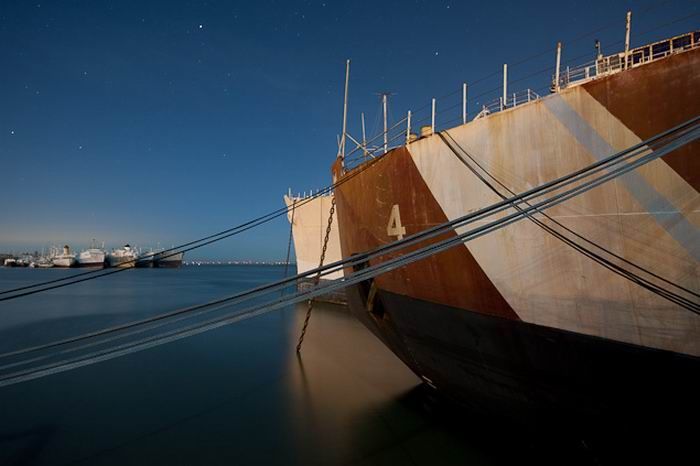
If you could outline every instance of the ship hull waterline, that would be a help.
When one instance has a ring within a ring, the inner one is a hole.
[[[607,423],[625,424],[632,419],[660,420],[676,418],[679,408],[687,409],[695,405],[699,366],[696,358],[662,350],[651,349],[464,310],[380,290],[375,294],[372,312],[366,309],[366,289],[360,284],[346,289],[351,312],[429,386],[452,401],[469,409],[527,424],[567,420],[588,425]]]

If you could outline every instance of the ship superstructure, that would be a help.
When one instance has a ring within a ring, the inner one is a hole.
[[[94,240],[90,248],[82,250],[77,257],[77,267],[94,267],[92,268],[104,267],[107,255],[104,249],[104,244],[101,248],[97,246]]]
[[[70,247],[68,245],[64,245],[62,251],[55,251],[51,258],[51,261],[54,267],[64,267],[62,268],[72,267],[76,262],[76,255],[70,251]]]

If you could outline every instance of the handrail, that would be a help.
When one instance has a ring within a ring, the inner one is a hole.
[[[658,60],[673,54],[689,50],[700,46],[700,31],[694,31],[686,33],[629,50],[626,55],[624,51],[606,56],[601,56],[594,60],[572,68],[568,67],[560,73],[559,82],[559,88],[562,89],[574,84],[578,85],[600,77],[612,74]],[[552,76],[552,89],[556,89],[556,78]]]
[[[473,119],[479,119],[491,114],[537,100],[541,97],[536,92],[529,88],[524,90],[513,93],[507,96],[505,101],[500,97],[489,102],[489,103],[482,105],[482,110]]]

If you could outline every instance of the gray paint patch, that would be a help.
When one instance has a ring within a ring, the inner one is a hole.
[[[700,260],[700,238],[697,227],[688,221],[684,215],[669,201],[655,190],[639,173],[632,171],[618,178],[639,203],[653,216],[657,223],[697,260]],[[543,101],[548,110],[567,128],[577,141],[599,160],[618,152],[603,139],[592,126],[559,95],[553,95]]]

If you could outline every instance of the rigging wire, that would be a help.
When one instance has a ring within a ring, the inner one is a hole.
[[[568,238],[533,216],[528,216],[531,221],[566,244],[612,271],[665,298],[686,309],[694,303],[677,294],[659,287],[655,284],[632,272],[628,271]],[[469,170],[493,192],[502,199],[508,198],[503,194],[457,153],[452,144],[468,157],[476,166],[511,195],[516,195],[513,191],[487,170],[446,131],[438,133],[445,144]],[[565,226],[545,212],[538,212],[557,226],[585,242],[597,248],[615,258],[653,277],[696,297],[700,298],[700,294],[694,292],[676,283],[670,281],[634,263],[579,234],[575,231]],[[451,143],[447,141],[445,135],[450,139]]]
[[[98,278],[129,270],[129,268],[117,268],[112,270],[93,270],[75,274],[69,276],[6,290],[0,291],[0,302],[14,299]],[[226,230],[171,248],[165,251],[175,251],[168,254],[162,254],[164,258],[183,252],[187,252],[239,234],[266,223],[290,212],[290,207],[286,206]],[[320,189],[313,195],[298,202],[297,207],[300,207],[310,202],[317,197],[330,193],[336,187],[342,184],[370,167],[376,158],[350,175],[335,183]],[[387,130],[389,133],[405,121],[405,117]],[[360,150],[359,146],[348,153],[347,157]],[[384,134],[382,133],[367,142],[373,141]],[[378,147],[368,153],[373,153],[382,148]],[[17,293],[10,296],[3,296],[11,293]],[[37,290],[30,289],[44,287]],[[133,260],[126,263],[137,261]],[[22,294],[17,292],[24,291]]]
[[[327,286],[319,287],[268,303],[251,307],[233,315],[224,316],[132,342],[101,350],[82,356],[8,374],[0,377],[0,387],[17,383],[103,361],[191,336],[245,319],[266,313],[284,306],[312,298],[329,291],[349,286],[436,254],[457,245],[472,240],[526,218],[531,214],[557,205],[654,160],[700,137],[697,124],[661,148],[640,157],[630,163],[628,156],[618,158],[629,162],[624,165],[566,191],[555,194],[535,204],[527,204],[525,208],[463,233],[377,264],[362,269],[350,275],[336,280]],[[551,192],[552,183],[547,183],[536,189],[535,197],[541,196],[544,186],[551,185],[545,191]],[[515,198],[510,198],[495,204],[511,208]],[[584,169],[589,171],[600,164],[596,163]],[[478,211],[467,216],[474,219]],[[518,195],[520,201],[525,195]],[[562,178],[571,178],[572,174]],[[604,167],[594,171],[600,172]],[[554,184],[554,190],[559,188]],[[694,312],[700,316],[700,311]]]
[[[39,351],[78,342],[100,336],[140,326],[131,334],[142,333],[154,328],[144,328],[143,324],[157,322],[173,316],[183,316],[176,319],[165,322],[158,326],[166,325],[189,317],[186,313],[210,307],[214,310],[244,301],[260,295],[270,293],[303,277],[318,273],[324,275],[346,266],[367,263],[372,259],[381,255],[416,244],[427,239],[433,238],[449,230],[479,221],[524,202],[529,210],[533,207],[528,201],[557,191],[561,188],[581,181],[590,176],[651,150],[651,148],[662,143],[665,145],[658,149],[654,157],[658,158],[675,149],[683,138],[688,142],[689,134],[695,138],[700,137],[697,124],[700,117],[696,117],[690,128],[685,124],[649,139],[582,169],[477,211],[441,225],[429,228],[404,239],[346,259],[288,278],[207,303],[185,308],[138,321],[109,328],[59,341],[2,354],[0,359]],[[124,336],[117,336],[102,341],[89,343],[75,349],[63,351],[63,353],[101,344]],[[25,360],[19,364],[45,359],[49,356]],[[18,365],[14,363],[0,367],[5,369]],[[612,176],[615,172],[611,172],[604,176]],[[666,137],[671,139],[665,142]]]
[[[122,272],[129,268],[118,268],[113,270],[93,270],[79,273],[64,277],[15,288],[0,291],[0,302],[9,300],[89,280]],[[167,249],[162,254],[163,259],[183,252],[187,252],[236,235],[266,223],[288,213],[290,208],[285,207],[220,232]],[[635,36],[643,36],[654,31],[699,15],[700,13],[693,13],[673,20],[640,33]],[[573,43],[602,30],[607,29],[618,22],[614,21],[607,25],[576,37],[567,43]],[[317,197],[329,193],[335,185],[329,185],[321,189],[314,195],[298,204],[301,206]],[[62,282],[66,282],[59,286],[52,286],[29,292],[21,293],[8,297],[4,295]],[[471,97],[468,102],[475,102],[480,97],[498,91],[502,87],[497,87]],[[516,83],[553,69],[553,67],[549,67],[510,82]],[[470,83],[470,87],[501,72],[497,71]],[[643,14],[671,1],[667,0],[650,6],[641,13]],[[519,65],[546,53],[542,52],[536,56],[517,62],[512,66]],[[462,90],[458,89],[439,98],[439,100],[455,95]],[[430,116],[414,120],[417,125],[428,120]],[[587,54],[567,60],[565,64],[588,56]],[[367,143],[380,138],[385,133],[381,132]],[[361,148],[358,146],[350,152],[346,158]],[[416,113],[428,107],[430,103],[419,108]],[[394,125],[392,129],[404,122],[405,118]],[[445,112],[459,105],[457,104],[440,112]],[[369,152],[375,152],[382,147],[378,147]],[[619,41],[612,44],[617,45],[623,41]],[[82,279],[76,279],[79,277],[91,277]],[[541,88],[546,90],[549,86]],[[126,263],[137,262],[133,260]]]
[[[694,13],[675,18],[669,21],[636,34],[635,37],[642,37],[656,31],[689,19],[700,16],[700,13]],[[552,65],[530,73],[523,77],[508,82],[509,85],[521,82],[547,72],[553,72],[555,66]],[[469,97],[468,103],[476,103],[479,98],[502,90],[502,86],[498,86]],[[602,30],[607,29],[618,22],[613,22],[608,25],[582,35],[572,40],[561,42],[564,44],[571,44]],[[552,52],[556,50],[555,48],[544,51],[532,56],[527,59],[508,65],[510,69],[518,65]],[[590,52],[563,60],[562,65],[570,64],[591,56]],[[461,88],[435,99],[439,101],[461,93]],[[615,47],[624,43],[624,40],[618,40],[607,45],[610,47]],[[481,78],[468,83],[470,88],[486,79]],[[414,112],[417,113],[430,107],[429,103],[420,107]],[[503,72],[499,70],[485,76],[485,78],[490,78]],[[549,85],[541,88],[542,90],[549,89]],[[656,6],[660,6],[669,1],[663,2]],[[425,121],[429,116],[419,121]],[[645,11],[650,11],[650,7]]]

